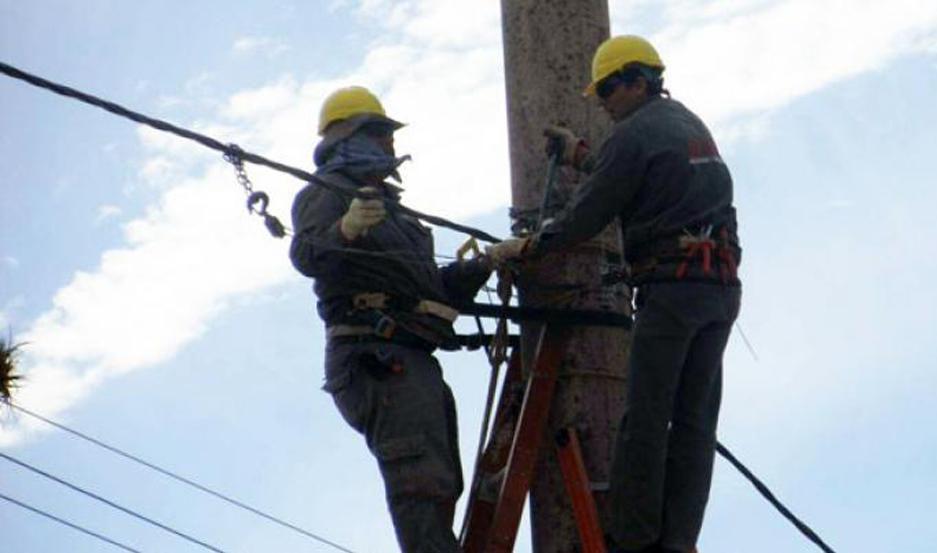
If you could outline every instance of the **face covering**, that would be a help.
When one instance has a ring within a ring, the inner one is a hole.
[[[399,182],[401,181],[397,168],[405,161],[412,158],[408,155],[395,157],[384,152],[378,144],[367,135],[363,130],[359,130],[340,142],[329,144],[327,150],[322,152],[323,141],[316,149],[313,157],[318,167],[318,172],[329,173],[337,170],[358,178],[376,175],[382,178],[390,177]]]

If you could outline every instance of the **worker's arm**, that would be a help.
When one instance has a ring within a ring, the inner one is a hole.
[[[491,272],[491,268],[487,259],[482,256],[467,260],[454,262],[441,268],[441,274],[446,292],[450,302],[456,305],[471,302],[479,290],[487,281]]]
[[[295,198],[291,213],[294,233],[290,248],[290,259],[297,270],[306,276],[314,278],[322,274],[339,274],[342,257],[341,253],[342,249],[348,247],[348,242],[341,232],[341,220],[346,211],[347,203],[335,193],[320,186],[309,186],[301,191]]]
[[[535,236],[524,254],[531,255],[541,255],[569,247],[594,236],[604,228],[618,215],[628,209],[643,181],[646,163],[641,143],[625,129],[617,129],[615,133],[607,140],[593,160],[588,160],[591,170],[587,179],[576,192],[570,204]]]

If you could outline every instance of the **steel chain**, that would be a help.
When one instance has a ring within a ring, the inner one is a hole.
[[[265,226],[272,236],[283,239],[287,234],[287,230],[281,222],[274,216],[266,211],[269,204],[269,197],[264,191],[254,191],[252,183],[245,169],[242,157],[243,150],[234,143],[228,145],[223,155],[224,160],[233,165],[237,182],[247,192],[247,208],[250,213],[255,213],[263,217]]]

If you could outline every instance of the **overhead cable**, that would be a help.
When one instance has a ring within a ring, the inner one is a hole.
[[[12,408],[63,431],[71,434],[96,446],[132,461],[159,473],[253,514],[312,539],[346,553],[354,553],[353,551],[312,532],[290,523],[250,505],[215,490],[141,458],[39,414],[35,412],[11,402],[6,403]]]
[[[143,553],[138,550],[98,533],[85,528],[56,516],[37,508],[0,493],[0,498],[27,510],[52,520],[61,524],[115,546],[126,551],[133,553]]]
[[[217,553],[226,553],[222,550],[187,534],[139,513],[71,483],[5,453],[0,451],[0,457],[21,467],[60,484],[129,515],[202,547]]]
[[[308,172],[241,149],[232,144],[225,144],[214,138],[132,110],[113,102],[43,78],[0,61],[0,73],[63,96],[68,97],[105,110],[111,113],[168,133],[194,141],[208,148],[221,152],[226,155],[235,155],[242,160],[261,165],[293,176],[307,182],[312,182],[345,196],[354,195],[355,191],[328,183]],[[402,214],[413,217],[434,225],[451,229],[491,243],[499,242],[500,239],[482,230],[448,220],[442,217],[417,211],[397,202],[387,202],[388,206]]]
[[[722,444],[717,441],[716,450],[753,484],[759,493],[780,512],[782,516],[790,522],[805,536],[822,550],[826,553],[835,553],[835,551],[822,540],[813,530],[794,515],[786,506],[782,504],[764,483],[763,483]]]
[[[247,161],[289,174],[304,181],[315,183],[343,195],[353,195],[354,191],[332,185],[307,172],[241,149],[232,144],[225,144],[213,138],[131,110],[115,103],[61,84],[36,76],[0,61],[0,73],[66,97],[72,98],[150,127],[188,139],[227,155],[234,154]],[[827,553],[835,553],[817,534],[795,516],[743,465],[721,444],[717,444],[717,451],[739,470],[773,506],[808,538]],[[500,242],[499,238],[479,229],[453,222],[438,216],[422,213],[395,202],[389,202],[391,209],[434,225],[461,232],[488,242]],[[613,313],[582,313],[583,318],[589,319],[592,324],[619,326],[630,326],[631,321],[618,318],[626,316]],[[485,306],[474,304],[462,313],[481,316],[502,317],[506,311],[516,309],[504,306]],[[554,313],[530,311],[526,310],[513,312],[517,320],[541,320],[547,316],[553,317]],[[83,493],[90,494],[52,476],[38,472]],[[31,470],[39,471],[0,453],[4,457]],[[119,506],[111,505],[122,510]]]

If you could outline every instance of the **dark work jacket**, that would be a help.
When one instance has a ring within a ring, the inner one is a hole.
[[[676,100],[655,96],[615,125],[597,155],[589,157],[585,164],[589,176],[576,192],[569,206],[538,234],[531,246],[532,254],[542,254],[562,249],[594,236],[616,217],[620,219],[625,258],[632,264],[644,261],[658,245],[675,240],[686,230],[694,233],[706,225],[727,229],[737,262],[740,257],[731,177],[705,124],[694,114]],[[674,273],[671,266],[657,267],[655,280]]]
[[[467,261],[438,268],[434,261],[433,239],[431,231],[414,218],[400,214],[389,208],[386,219],[355,240],[347,241],[339,231],[340,219],[347,210],[352,198],[311,182],[297,194],[292,209],[293,237],[289,255],[294,266],[303,274],[314,279],[314,291],[318,298],[318,313],[327,326],[339,324],[370,324],[369,314],[351,310],[351,297],[366,292],[384,292],[393,298],[394,306],[384,312],[406,328],[418,331],[421,336],[432,335],[437,345],[444,345],[452,339],[453,331],[450,322],[433,315],[412,313],[412,305],[419,300],[427,299],[453,306],[470,301],[488,276],[489,271],[482,261]],[[317,174],[318,177],[342,188],[352,191],[366,185],[341,173]],[[398,201],[401,189],[385,182],[380,188],[387,201]]]

